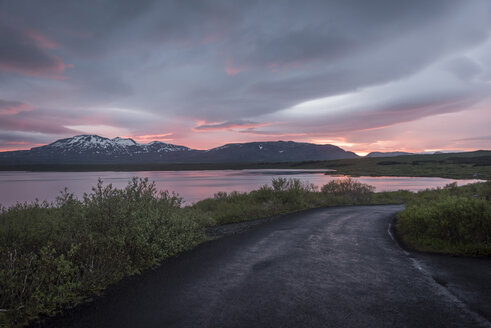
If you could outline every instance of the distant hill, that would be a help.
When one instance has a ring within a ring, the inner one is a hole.
[[[357,159],[347,159],[328,161],[324,161],[305,163],[297,163],[294,167],[305,169],[319,169],[323,168],[330,169],[334,169],[336,174],[341,174],[355,176],[377,176],[436,177],[460,179],[474,179],[491,180],[491,151],[487,150],[481,150],[477,151],[453,153],[427,154],[419,154],[395,157],[365,157]]]
[[[291,162],[359,158],[352,152],[348,152],[336,146],[330,145],[321,145],[288,141],[239,143],[226,145],[208,150],[197,150],[182,146],[155,141],[147,144],[140,144],[129,138],[117,138],[111,139],[93,135],[79,135],[71,138],[61,139],[47,145],[33,148],[29,150],[4,152],[0,152],[0,165],[27,165],[72,164],[120,164],[143,163],[247,163],[270,162]]]
[[[211,149],[200,155],[200,159],[206,162],[293,162],[309,160],[328,160],[337,159],[358,158],[359,156],[354,153],[345,151],[339,147],[332,145],[321,145],[306,143],[299,143],[291,141],[278,141],[276,142],[259,142],[243,143],[227,144],[223,146]]]
[[[372,152],[366,155],[366,157],[392,157],[410,155],[414,155],[414,153],[404,152],[395,151],[393,152]]]

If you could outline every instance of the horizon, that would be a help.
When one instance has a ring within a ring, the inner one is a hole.
[[[278,1],[230,3],[216,0],[190,4],[177,1],[156,2],[149,0],[139,2],[108,0],[96,4],[49,1],[38,2],[4,1],[0,4],[0,38],[3,50],[0,54],[0,151],[25,150],[81,134],[94,134],[112,139],[119,136],[143,143],[157,141],[199,149],[209,149],[232,143],[287,141],[334,145],[362,156],[372,152],[400,151],[414,153],[471,151],[491,148],[491,56],[491,2],[484,0],[469,2],[441,0],[429,2],[420,0],[404,3],[382,0],[370,1],[315,1],[304,4]]]
[[[130,137],[124,136],[117,136],[113,138],[106,137],[94,134],[81,134],[70,137],[55,140],[46,144],[38,145],[33,147],[29,149],[24,149],[1,151],[0,152],[16,151],[23,150],[30,150],[33,148],[49,145],[58,141],[65,139],[70,139],[83,136],[92,136],[110,140],[113,141],[116,139],[131,140],[140,145],[147,145],[156,142],[163,142],[156,140],[146,141],[143,143],[137,141]],[[409,153],[417,155],[425,154],[448,153],[472,152],[479,151],[488,151],[485,149],[475,149],[466,151],[454,150],[436,150],[432,149],[421,152]],[[226,145],[233,144],[243,144],[244,142],[233,142],[222,144],[218,146],[210,148],[195,148],[189,147],[185,145],[164,142],[162,143],[171,144],[177,146],[183,146],[189,148],[193,150],[209,150],[222,147]],[[285,142],[289,142],[304,143],[306,142],[298,142],[291,140],[261,140],[257,141],[246,142],[244,143],[264,143]],[[352,152],[359,156],[363,157],[371,153],[377,153],[377,151],[369,152],[366,153],[362,152]],[[382,152],[381,153],[401,152],[397,150]],[[315,144],[318,145],[334,145],[326,143],[324,144]],[[343,148],[344,147],[336,146],[346,151],[350,151]]]

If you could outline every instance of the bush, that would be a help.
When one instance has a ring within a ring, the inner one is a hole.
[[[125,276],[134,274],[154,265],[165,258],[192,247],[206,239],[204,227],[212,222],[194,210],[181,208],[181,198],[166,191],[157,194],[154,183],[149,183],[147,179],[133,179],[125,189],[115,189],[110,185],[104,186],[101,180],[90,194],[86,194],[81,201],[65,190],[54,204],[22,204],[3,210],[0,215],[0,308],[7,312],[0,312],[0,323],[5,320],[10,326],[21,325],[39,313],[52,314],[64,304],[80,302],[83,297],[103,289]]]
[[[406,190],[399,190],[393,191],[377,192],[373,194],[371,198],[373,204],[406,204],[414,199],[416,195],[416,193]]]
[[[350,177],[345,179],[333,180],[326,184],[320,189],[323,194],[336,196],[338,197],[342,197],[351,202],[368,202],[370,201],[375,189],[373,186],[366,184],[361,183],[354,179]]]
[[[411,205],[398,215],[397,231],[403,240],[410,246],[419,250],[465,255],[491,255],[491,203],[485,199],[469,198],[458,196],[445,196],[440,199]]]
[[[193,205],[193,208],[203,212],[214,219],[217,224],[224,224],[237,222],[275,215],[302,209],[319,206],[323,205],[314,185],[303,182],[297,179],[273,178],[271,186],[265,185],[249,193],[243,193],[233,192],[229,194],[222,192],[216,193],[212,199],[207,199],[200,201]]]
[[[271,186],[265,185],[249,193],[241,193],[233,192],[229,194],[222,192],[215,194],[213,198],[200,201],[193,205],[194,208],[213,218],[217,224],[226,224],[276,215],[309,208],[334,205],[369,204],[375,187],[360,183],[353,179],[347,179],[338,182],[334,181],[322,187],[322,192],[318,192],[317,187],[310,183],[297,179],[273,178]]]

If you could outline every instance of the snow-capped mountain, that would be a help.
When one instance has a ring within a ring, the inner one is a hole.
[[[0,164],[7,164],[11,165],[22,164],[86,164],[109,163],[113,164],[136,163],[144,163],[160,162],[165,163],[186,161],[186,159],[194,150],[187,147],[181,146],[155,141],[145,144],[140,144],[129,138],[122,138],[118,137],[113,139],[106,138],[95,135],[80,135],[69,138],[61,139],[47,145],[33,148],[26,151],[17,151],[0,153]]]
[[[4,152],[0,153],[0,165],[17,165],[32,164],[39,165],[62,164],[107,164],[150,163],[243,163],[266,162],[291,162],[355,158],[359,156],[332,145],[320,145],[288,141],[260,142],[229,144],[208,150],[197,150],[186,147],[155,141],[145,144],[140,144],[129,138],[117,138],[111,139],[93,135],[79,135],[71,138],[61,139],[44,146],[32,148],[31,150]]]
[[[151,142],[147,144],[140,144],[129,138],[123,138],[117,137],[113,139],[106,138],[95,135],[79,135],[71,138],[61,139],[54,142],[48,145],[30,149],[33,152],[69,153],[80,154],[95,154],[118,155],[126,155],[141,154],[183,151],[190,151],[191,149],[187,147],[174,145],[156,141]]]

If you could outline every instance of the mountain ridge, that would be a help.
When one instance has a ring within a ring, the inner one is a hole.
[[[47,145],[32,148],[28,150],[5,152],[0,153],[0,164],[16,165],[27,164],[101,164],[152,163],[213,163],[280,162],[315,160],[323,160],[355,158],[360,156],[333,145],[321,145],[288,141],[271,141],[227,144],[206,150],[198,150],[183,146],[156,141],[141,144],[130,138],[124,138],[118,137],[111,139],[95,135],[86,134],[57,140]]]
[[[398,151],[393,151],[389,152],[371,152],[364,157],[393,157],[402,156],[415,155],[415,153],[406,152]]]

